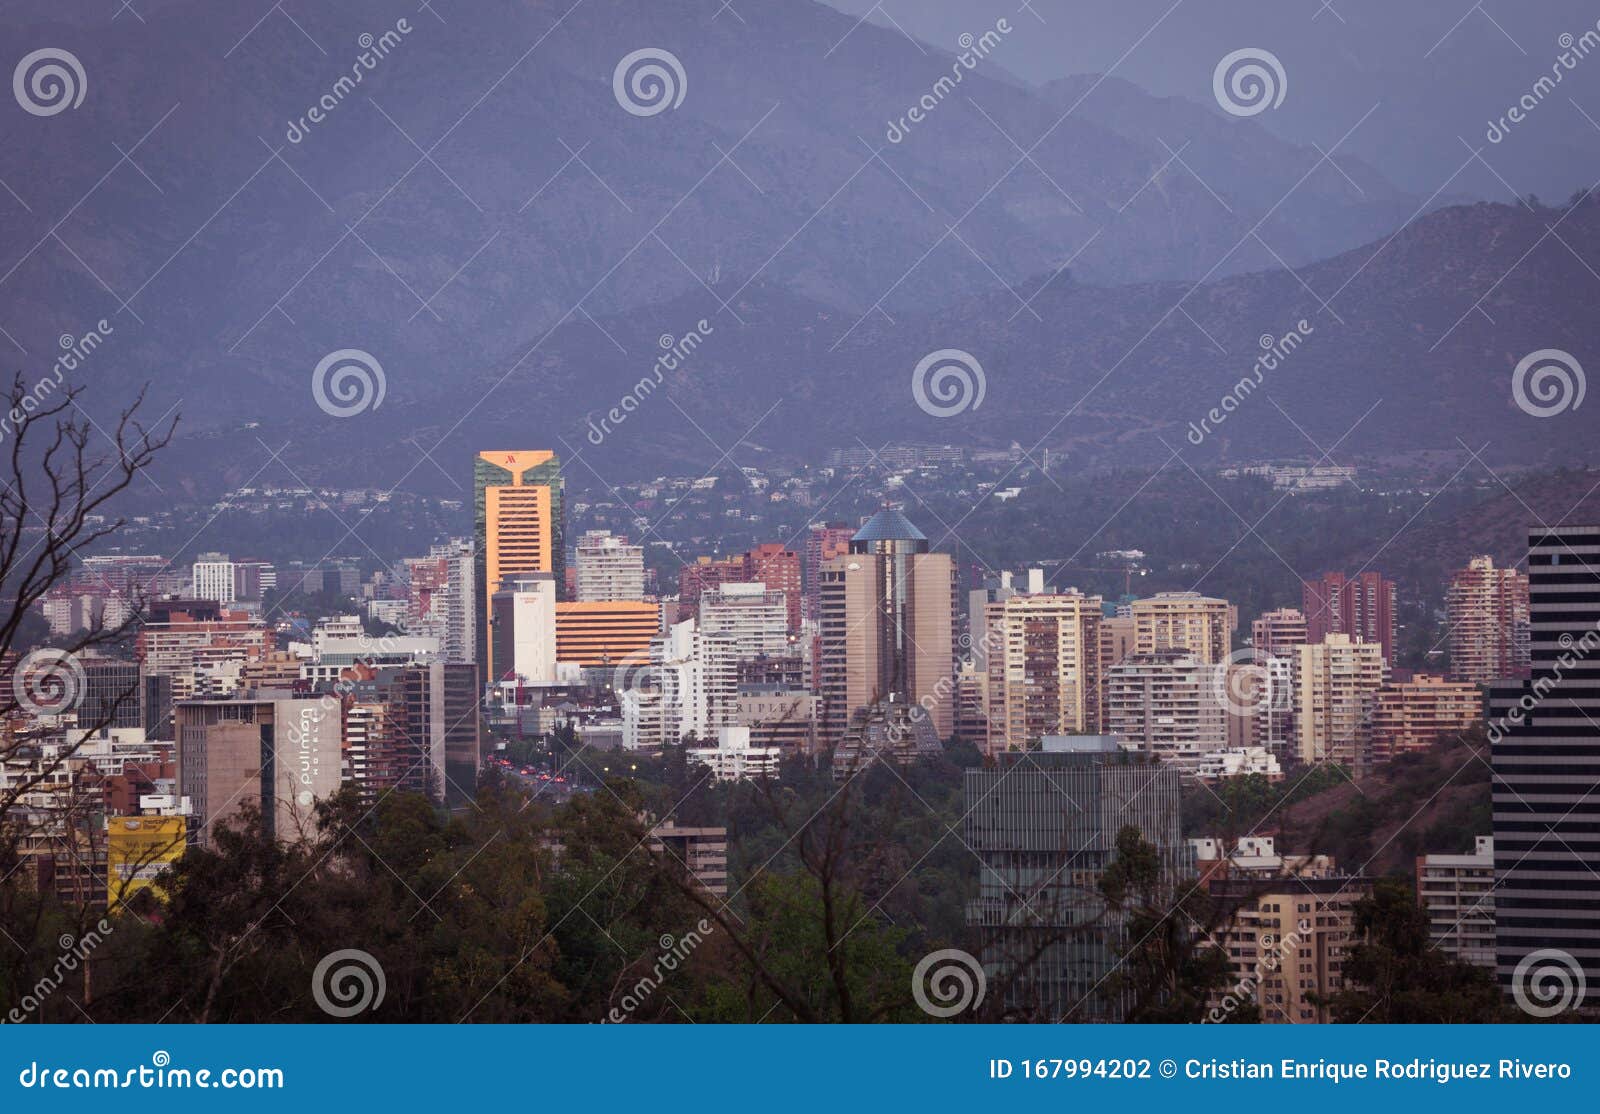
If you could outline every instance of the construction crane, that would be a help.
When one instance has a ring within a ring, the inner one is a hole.
[[[1085,566],[1074,563],[1063,563],[1058,566],[1058,570],[1069,568],[1085,571],[1108,573],[1122,573],[1124,577],[1124,596],[1131,596],[1131,578],[1136,570],[1141,577],[1148,574],[1149,569],[1137,568],[1131,565],[1112,567]]]

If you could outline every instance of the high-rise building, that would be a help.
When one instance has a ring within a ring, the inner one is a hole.
[[[646,682],[654,692],[635,689],[622,692],[624,738],[630,747],[648,748],[678,743],[688,734],[703,742],[715,741],[720,729],[738,725],[738,672],[734,641],[729,637],[704,633],[692,619],[673,625],[665,635],[650,644]]]
[[[1331,997],[1346,987],[1344,968],[1351,947],[1357,942],[1356,907],[1372,893],[1373,879],[1363,876],[1285,874],[1279,881],[1231,872],[1208,883],[1212,898],[1235,911],[1214,937],[1220,952],[1228,957],[1236,982],[1219,997],[1217,1008],[1222,1010],[1228,994],[1236,1000],[1254,1000],[1263,1024],[1329,1023],[1332,1019]]]
[[[818,615],[820,572],[825,562],[849,552],[849,542],[854,532],[853,528],[842,524],[812,525],[807,534],[803,553],[802,584],[805,617],[815,619]]]
[[[775,543],[764,543],[744,553],[717,560],[704,557],[679,569],[679,619],[697,618],[701,593],[732,583],[761,582],[770,590],[782,592],[785,598],[787,630],[791,633],[799,632],[801,616],[801,564],[799,554]]]
[[[1307,642],[1321,642],[1329,633],[1340,633],[1363,642],[1381,644],[1384,661],[1392,665],[1394,660],[1396,587],[1394,582],[1373,571],[1364,571],[1351,578],[1340,572],[1331,572],[1316,580],[1305,580],[1302,585],[1302,608],[1307,624]]]
[[[645,595],[644,549],[639,545],[630,545],[625,537],[616,536],[605,530],[590,530],[578,540],[575,553],[575,572],[576,600],[580,602],[640,601]]]
[[[404,608],[403,629],[409,634],[435,637],[443,648],[448,636],[449,579],[451,559],[446,548],[435,546],[426,557],[404,559]]]
[[[1228,601],[1201,596],[1197,591],[1159,593],[1152,597],[1133,601],[1131,611],[1135,626],[1134,650],[1139,654],[1153,654],[1171,650],[1183,650],[1194,656],[1203,664],[1211,665],[1224,662],[1231,652],[1233,635],[1237,625],[1237,611]]]
[[[1255,689],[1255,698],[1246,705],[1245,744],[1262,748],[1277,756],[1287,756],[1297,751],[1292,684],[1293,664],[1298,647],[1307,643],[1307,624],[1303,613],[1290,607],[1266,611],[1252,623],[1251,647],[1254,652],[1249,666],[1265,684]]]
[[[1171,649],[1153,653],[1132,655],[1106,672],[1106,730],[1130,750],[1158,759],[1193,775],[1205,756],[1228,747],[1228,718],[1214,677],[1221,666],[1204,663],[1188,650]]]
[[[556,589],[554,574],[533,573],[505,577],[493,595],[492,628],[493,658],[500,673],[491,681],[518,680],[533,684],[553,683],[556,679],[557,650]]]
[[[136,641],[137,653],[143,674],[170,676],[172,700],[184,700],[193,695],[202,673],[220,666],[238,664],[265,656],[272,638],[264,623],[244,612],[226,611],[213,601],[185,600],[165,600],[149,605],[146,621],[140,626]]]
[[[1258,654],[1287,659],[1293,656],[1293,648],[1310,642],[1306,617],[1301,611],[1291,608],[1280,608],[1265,612],[1251,623],[1251,645]]]
[[[1058,594],[1013,595],[1003,601],[986,604],[983,615],[988,676],[987,752],[1026,748],[1046,735],[1099,734],[1102,729],[1101,625],[1103,608],[1101,598],[1072,591]]]
[[[647,652],[651,642],[661,634],[661,606],[649,601],[619,601],[607,603],[581,602],[557,602],[556,607],[557,660],[562,663],[573,663],[586,668],[613,667]]]
[[[113,729],[141,728],[143,724],[140,670],[137,662],[84,653],[75,657],[85,679],[76,709],[78,725],[83,730],[102,726]]]
[[[1101,629],[1101,657],[1102,669],[1106,669],[1124,660],[1135,652],[1136,632],[1135,621],[1131,615],[1125,616],[1107,615],[1102,618]]]
[[[459,538],[435,547],[432,552],[446,561],[446,576],[442,603],[436,594],[432,601],[432,608],[436,613],[442,608],[443,630],[441,648],[443,659],[451,664],[477,663],[477,634],[480,622],[475,596],[475,549],[472,539]]]
[[[785,601],[787,628],[790,633],[798,633],[801,625],[802,611],[802,566],[800,554],[776,543],[761,543],[744,555],[745,581],[763,583],[769,591],[782,593]]]
[[[480,451],[474,463],[475,519],[475,591],[479,622],[476,658],[486,679],[502,674],[493,659],[490,631],[493,592],[507,575],[543,572],[554,573],[558,586],[564,580],[563,489],[558,458],[551,451]]]
[[[1496,903],[1494,881],[1494,842],[1491,836],[1476,836],[1473,853],[1465,854],[1425,854],[1416,858],[1416,890],[1419,902],[1427,912],[1433,946],[1465,962],[1493,969],[1496,964]]]
[[[678,570],[678,609],[675,617],[669,616],[674,622],[698,618],[699,600],[702,593],[721,587],[724,583],[747,582],[746,566],[742,556],[718,559],[702,556],[684,565]]]
[[[1380,644],[1355,641],[1343,633],[1328,633],[1321,642],[1297,647],[1292,671],[1298,759],[1309,764],[1328,762],[1342,765],[1356,774],[1364,773],[1372,764],[1372,729],[1378,694],[1388,673]]]
[[[699,628],[709,634],[722,634],[733,639],[740,661],[764,657],[781,657],[788,652],[788,607],[784,592],[770,590],[763,582],[743,583],[730,582],[699,595]]]
[[[855,713],[866,706],[895,699],[923,710],[940,740],[951,736],[954,722],[954,568],[950,555],[930,552],[927,539],[898,509],[881,510],[852,537],[850,554],[825,562],[820,576],[821,608],[818,662],[825,742],[832,744],[841,740]]]
[[[222,603],[230,603],[236,601],[235,565],[225,553],[201,553],[193,565],[192,576],[192,594],[194,598]]]
[[[193,809],[195,841],[208,846],[217,825],[230,823],[248,803],[259,813],[266,834],[292,841],[315,831],[315,802],[336,793],[341,783],[341,718],[337,705],[321,699],[248,698],[183,702],[176,706],[178,796],[189,798]]]
[[[1378,691],[1372,717],[1372,759],[1374,763],[1386,762],[1402,754],[1425,751],[1442,737],[1457,736],[1481,721],[1483,698],[1476,686],[1467,682],[1449,681],[1434,675],[1419,673],[1404,681],[1392,681]]]
[[[1036,752],[1002,752],[995,767],[966,770],[963,840],[981,861],[978,897],[968,905],[967,922],[976,930],[990,993],[1003,995],[1002,1010],[1015,1021],[1120,1021],[1127,1007],[1127,996],[1111,977],[1128,942],[1125,916],[1108,906],[1098,887],[1099,878],[1113,860],[1118,832],[1131,825],[1157,850],[1161,884],[1178,897],[1189,855],[1180,835],[1178,770],[1165,764],[1128,762],[1113,738],[1099,736],[1049,737]]]
[[[1531,679],[1493,686],[1489,702],[1496,907],[1496,964],[1499,981],[1509,989],[1518,964],[1540,949],[1557,949],[1571,956],[1583,975],[1575,981],[1589,988],[1579,1007],[1594,1011],[1600,1001],[1600,848],[1595,831],[1600,819],[1600,728],[1600,550],[1600,525],[1563,524],[1529,530]]]
[[[1529,578],[1517,568],[1496,568],[1491,556],[1472,557],[1467,568],[1453,574],[1446,596],[1452,679],[1486,686],[1497,680],[1526,677],[1529,670]]]
[[[476,762],[478,755],[478,710],[476,698],[476,667],[450,664],[436,659],[407,667],[401,672],[411,749],[418,757],[422,779],[421,791],[437,802],[473,797],[476,790]],[[469,678],[473,682],[474,699],[469,709],[460,708],[459,699]]]
[[[368,805],[375,804],[385,792],[401,788],[404,774],[413,761],[407,762],[403,700],[393,698],[394,667],[369,671],[367,678],[347,682],[348,693],[343,699],[343,749],[344,775]]]

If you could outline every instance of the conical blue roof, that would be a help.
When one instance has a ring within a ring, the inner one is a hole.
[[[889,507],[881,510],[862,526],[852,539],[856,542],[873,542],[894,540],[927,541],[926,536],[897,508]]]

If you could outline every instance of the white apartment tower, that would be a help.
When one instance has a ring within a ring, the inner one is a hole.
[[[789,652],[787,632],[787,603],[783,591],[769,591],[763,582],[748,583],[727,583],[716,589],[702,591],[699,603],[700,630],[709,635],[721,635],[733,639],[738,659],[747,660],[762,656],[781,656]]]
[[[576,548],[576,597],[579,602],[613,602],[642,600],[645,592],[643,546],[630,545],[625,537],[615,536],[604,530],[593,530],[585,533],[578,541]]]
[[[235,565],[225,553],[201,553],[192,567],[192,594],[194,598],[225,603],[235,602],[237,598]]]
[[[681,741],[688,733],[705,742],[717,738],[718,729],[738,725],[738,659],[733,638],[701,632],[692,618],[673,625],[664,636],[651,643],[649,668],[632,672],[633,686],[620,695],[625,743],[634,748],[651,748]]]

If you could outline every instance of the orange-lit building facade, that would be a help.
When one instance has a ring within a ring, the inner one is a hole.
[[[493,663],[491,630],[493,593],[505,576],[545,571],[555,575],[558,584],[564,583],[564,546],[562,536],[562,485],[558,457],[551,451],[481,451],[474,462],[475,534],[475,605],[479,614],[476,636],[476,658],[485,679],[496,680],[502,671]]]

